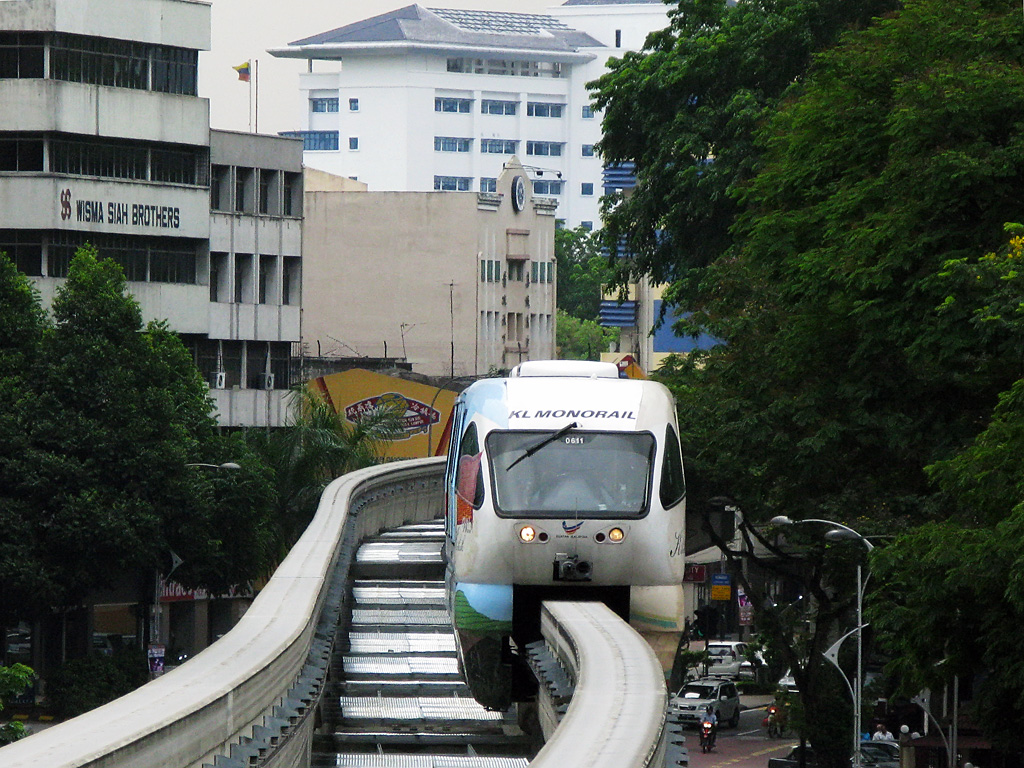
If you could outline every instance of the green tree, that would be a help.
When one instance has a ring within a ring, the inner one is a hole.
[[[946,500],[931,484],[925,468],[955,456],[986,422],[998,398],[1020,375],[1020,340],[1012,327],[975,322],[973,301],[947,301],[951,289],[944,273],[964,275],[985,251],[999,247],[1002,223],[1019,215],[1024,167],[1024,83],[1019,12],[990,0],[960,0],[954,4],[918,0],[866,29],[847,33],[768,112],[762,111],[749,177],[731,188],[736,209],[727,244],[700,258],[685,256],[672,195],[686,186],[669,184],[671,161],[654,148],[641,165],[637,191],[652,207],[643,229],[653,246],[639,255],[678,281],[675,297],[694,312],[682,329],[707,331],[727,343],[668,365],[663,374],[677,394],[688,459],[690,508],[698,512],[714,494],[729,493],[753,522],[776,515],[838,519],[869,535],[948,515]],[[831,743],[817,718],[827,707],[801,686],[812,742],[823,751]],[[805,584],[842,585],[832,568],[808,574]],[[724,130],[713,154],[716,166],[734,140]],[[676,149],[669,139],[686,139],[682,130],[659,139],[664,154]],[[843,758],[834,750],[824,760],[838,767]],[[662,107],[669,99],[647,95],[644,100]],[[846,580],[842,594],[848,608],[852,585]],[[845,607],[837,604],[833,621],[843,621]],[[761,610],[758,621],[771,621],[770,611]],[[717,27],[705,45],[720,41]],[[649,110],[634,117],[644,126]]]
[[[1024,723],[1024,677],[1016,661],[1024,651],[1017,632],[1006,630],[1024,620],[1024,591],[1020,579],[1024,541],[1024,379],[1002,394],[987,426],[962,453],[930,466],[929,473],[939,484],[951,516],[908,533],[874,557],[880,598],[872,607],[871,618],[892,655],[891,673],[908,696],[927,688],[937,691],[951,684],[954,675],[977,682],[973,697],[975,719],[995,741],[1008,748],[1015,746]],[[977,327],[980,340],[989,339],[1007,354],[1019,357],[1024,341],[1024,310],[1021,305],[1024,240],[1014,235],[1007,251],[989,254],[979,260],[950,260],[940,278],[951,289],[943,308],[974,307],[971,324]],[[1016,342],[1005,347],[1007,335]]]
[[[597,237],[581,226],[574,229],[558,228],[555,233],[555,254],[557,269],[557,308],[579,320],[598,321],[603,284],[609,282],[613,275],[608,263],[608,258],[602,253]]]
[[[53,323],[46,321],[37,299],[6,259],[0,260],[0,292],[5,296],[0,321],[5,326],[0,356],[18,363],[0,371],[0,382],[16,394],[3,416],[11,427],[0,434],[0,527],[0,613],[25,618],[49,614],[53,607],[76,605],[92,590],[106,586],[121,574],[146,574],[168,570],[171,549],[185,559],[177,578],[217,590],[253,577],[266,566],[270,506],[259,500],[267,482],[258,483],[259,468],[230,478],[209,476],[185,465],[228,450],[216,436],[206,387],[180,340],[162,322],[143,326],[139,305],[128,295],[121,267],[86,247],[73,258],[68,277],[53,299]]]
[[[607,163],[634,163],[637,183],[627,196],[603,200],[601,237],[611,253],[622,247],[632,258],[617,262],[621,271],[633,277],[648,275],[658,284],[680,280],[726,253],[735,240],[731,229],[738,211],[744,209],[734,194],[754,172],[761,152],[753,140],[757,128],[793,85],[805,77],[814,53],[832,45],[844,30],[861,27],[900,4],[894,0],[781,0],[769,3],[752,2],[728,3],[724,0],[680,0],[670,12],[670,26],[649,36],[644,49],[610,61],[608,72],[592,84],[595,104],[604,111],[600,152]]]
[[[4,709],[5,699],[19,695],[32,683],[34,672],[30,667],[22,664],[14,664],[8,667],[0,666],[0,712]],[[0,724],[0,746],[16,741],[30,734],[21,721],[12,721],[7,723]]]
[[[601,327],[595,320],[581,319],[571,315],[561,309],[557,309],[556,346],[559,359],[599,360],[601,353],[608,350],[618,337],[618,329]]]

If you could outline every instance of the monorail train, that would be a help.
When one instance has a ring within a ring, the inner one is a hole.
[[[506,379],[484,379],[469,386],[456,400],[446,472],[446,586],[463,669],[474,697],[490,709],[506,709],[519,692],[512,687],[522,669],[517,649],[539,638],[540,601],[549,599],[600,600],[628,620],[631,587],[682,584],[685,526],[685,483],[674,401],[665,386],[648,380],[620,379],[615,364],[578,361],[531,361],[517,366]]]

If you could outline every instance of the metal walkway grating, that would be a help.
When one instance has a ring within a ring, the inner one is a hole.
[[[349,635],[349,655],[362,654],[419,654],[456,653],[456,643],[454,635],[450,632],[368,632],[352,631]]]
[[[502,713],[487,710],[471,698],[445,697],[359,697],[341,696],[340,701],[340,711],[343,718],[347,721],[363,719],[379,721],[424,721],[452,723],[479,722],[502,722],[506,716]]]

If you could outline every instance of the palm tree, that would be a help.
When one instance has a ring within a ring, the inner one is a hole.
[[[401,414],[390,408],[371,409],[352,424],[343,414],[338,414],[324,398],[303,384],[292,388],[289,423],[285,428],[266,431],[253,429],[246,434],[246,441],[273,471],[276,490],[276,509],[282,554],[294,544],[312,518],[323,490],[335,478],[348,472],[378,463],[382,460],[386,443],[401,432]]]

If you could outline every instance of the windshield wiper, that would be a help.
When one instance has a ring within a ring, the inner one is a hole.
[[[545,438],[527,450],[507,467],[506,471],[510,470],[520,462],[534,454],[542,448],[558,439],[577,427],[577,422],[572,422],[551,435]]]

